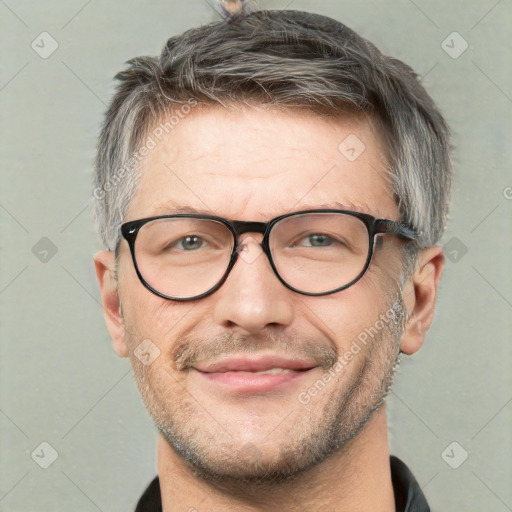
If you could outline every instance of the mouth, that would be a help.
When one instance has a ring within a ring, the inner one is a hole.
[[[293,359],[276,355],[264,355],[256,358],[244,356],[227,358],[208,363],[201,362],[194,365],[192,369],[198,373],[200,377],[220,386],[226,391],[242,394],[264,393],[278,389],[282,391],[284,387],[293,383],[297,384],[319,366],[317,362],[303,359]]]

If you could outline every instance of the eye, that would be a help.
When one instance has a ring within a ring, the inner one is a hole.
[[[339,242],[324,234],[311,234],[301,239],[298,243],[296,243],[292,246],[315,247],[329,247]]]
[[[179,249],[186,251],[192,251],[197,250],[203,247],[205,243],[203,239],[197,236],[189,235],[191,236],[186,236],[180,239],[170,247],[176,247]]]

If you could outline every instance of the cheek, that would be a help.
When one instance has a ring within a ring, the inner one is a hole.
[[[122,309],[124,325],[131,352],[142,341],[148,339],[159,346],[163,351],[167,348],[164,342],[171,334],[175,326],[186,316],[193,306],[189,303],[179,303],[160,298],[145,288],[139,280],[133,267],[131,259],[126,258],[123,265],[119,269],[119,293]]]
[[[157,296],[147,297],[150,292],[143,292],[139,291],[129,296],[126,302],[126,309],[124,313],[125,325],[130,334],[135,334],[138,338],[151,340],[161,348],[161,350],[168,351],[170,340],[176,338],[179,332],[179,326],[185,324],[187,316],[191,313],[193,306],[189,303],[172,303],[163,299],[159,299]]]
[[[384,314],[389,307],[390,300],[376,284],[374,280],[367,274],[360,282],[347,289],[332,295],[323,297],[305,297],[309,321],[325,334],[335,344],[338,355],[342,355],[360,335],[373,326],[381,314]]]

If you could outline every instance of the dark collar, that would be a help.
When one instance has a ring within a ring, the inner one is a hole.
[[[397,457],[391,456],[390,459],[392,482],[394,492],[396,508],[396,512],[430,512],[429,506],[418,483],[413,475],[406,465]],[[158,475],[150,484],[141,497],[134,512],[162,512],[162,507],[159,480]]]
[[[420,487],[414,476],[407,466],[399,459],[391,455],[390,459],[392,483],[395,497],[395,504],[397,512],[430,512],[430,508]]]

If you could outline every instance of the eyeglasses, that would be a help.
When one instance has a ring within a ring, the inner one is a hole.
[[[245,233],[263,233],[263,239],[260,245],[278,279],[288,288],[303,295],[318,296],[334,293],[347,288],[357,282],[366,272],[372,259],[376,234],[390,234],[411,242],[419,235],[405,224],[385,219],[377,219],[371,215],[347,210],[317,209],[296,212],[280,216],[267,222],[231,221],[219,217],[195,214],[180,214],[151,217],[124,223],[121,227],[121,235],[128,243],[136,272],[143,285],[149,290],[162,298],[180,301],[199,299],[213,293],[224,283],[237,260],[244,246],[240,244],[240,236]]]

